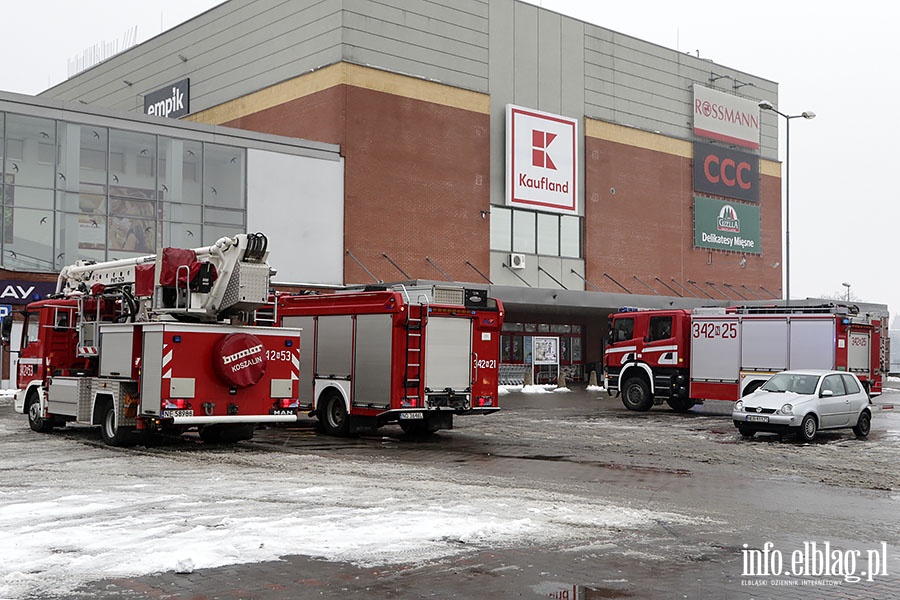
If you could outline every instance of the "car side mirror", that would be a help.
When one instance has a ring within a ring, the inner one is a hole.
[[[830,397],[834,396],[834,394],[833,390],[827,389],[826,390],[822,390],[820,393],[820,397]]]
[[[10,343],[12,325],[13,321],[12,315],[8,315],[8,316],[2,319],[2,323],[0,323],[0,344],[4,347],[8,347]]]

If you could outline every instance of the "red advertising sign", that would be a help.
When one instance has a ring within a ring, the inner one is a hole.
[[[577,120],[508,104],[507,109],[506,159],[507,173],[506,197],[508,205],[520,206],[538,210],[563,213],[577,213]]]

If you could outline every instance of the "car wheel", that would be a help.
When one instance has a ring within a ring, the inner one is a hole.
[[[852,428],[855,435],[860,438],[864,438],[868,436],[871,426],[871,414],[866,410],[861,413],[858,420],[857,425]]]
[[[344,401],[341,395],[337,393],[330,393],[323,398],[319,414],[319,418],[322,424],[326,434],[336,436],[347,436],[349,432],[350,419],[346,409]]]
[[[748,439],[753,438],[754,434],[755,434],[755,430],[745,425],[738,425],[737,427],[739,432],[742,437]]]
[[[809,442],[813,440],[817,434],[818,426],[817,421],[814,415],[810,413],[805,416],[801,422],[800,428],[798,434],[798,438],[804,441]]]
[[[653,405],[653,400],[650,394],[649,386],[645,380],[639,377],[633,377],[625,381],[622,393],[623,404],[630,410],[643,412],[649,410]]]
[[[41,411],[40,401],[37,393],[33,391],[28,396],[26,403],[27,408],[26,411],[28,415],[29,425],[33,431],[41,433],[46,433],[51,431],[54,425],[53,418],[42,418]]]

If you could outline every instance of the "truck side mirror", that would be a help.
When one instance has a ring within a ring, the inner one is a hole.
[[[2,318],[2,321],[0,321],[0,344],[4,347],[9,347],[10,343],[12,324],[13,322],[12,315],[8,315],[7,317]]]

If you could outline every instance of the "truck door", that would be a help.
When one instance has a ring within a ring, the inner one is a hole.
[[[465,390],[471,386],[472,360],[472,321],[467,318],[459,318],[430,316],[426,325],[425,346],[426,351],[425,364],[425,386],[433,390],[443,390],[449,388],[453,390]]]

